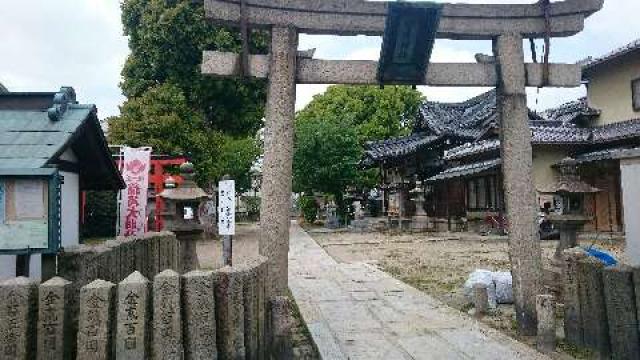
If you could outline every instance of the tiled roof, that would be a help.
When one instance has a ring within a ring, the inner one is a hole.
[[[556,144],[560,145],[564,144],[568,145],[573,144],[583,144],[588,143],[591,135],[591,129],[586,128],[564,127],[556,127],[534,126],[531,127],[532,137],[532,144]]]
[[[626,45],[614,50],[606,55],[593,59],[588,60],[583,67],[583,71],[588,71],[597,66],[607,62],[635,51],[640,50],[640,39],[638,39]]]
[[[463,165],[455,167],[450,168],[434,176],[427,179],[428,182],[433,182],[472,175],[495,169],[501,166],[501,159],[493,159],[491,160]]]
[[[471,139],[475,139],[492,127],[496,127],[498,123],[498,118],[496,108],[496,91],[492,90],[464,102],[458,103],[443,103],[426,101],[421,106],[417,129],[423,131],[430,132],[437,135],[449,135]]]
[[[607,144],[629,139],[640,139],[640,119],[636,119],[592,128],[563,127],[553,126],[531,126],[532,136],[532,144],[539,145],[588,145]],[[496,139],[468,143],[451,149],[446,152],[443,159],[449,161],[456,160],[497,150],[500,148],[500,141]]]
[[[607,143],[634,138],[640,137],[640,119],[634,119],[626,121],[610,124],[598,127],[592,128],[592,138],[595,143]]]
[[[500,149],[500,140],[496,139],[486,140],[470,143],[465,144],[451,149],[445,152],[444,156],[444,160],[450,161],[464,158],[469,156],[481,154]]]
[[[640,147],[617,147],[619,148],[614,148],[595,151],[582,154],[573,157],[565,159],[558,163],[560,165],[567,163],[585,163],[608,160],[615,160],[622,159],[630,157],[636,157],[640,156]]]
[[[555,108],[549,109],[543,112],[542,115],[547,121],[553,122],[564,125],[574,124],[583,117],[588,119],[600,115],[600,111],[589,106],[586,97],[584,97],[577,100],[565,103]]]
[[[437,135],[448,135],[470,140],[476,140],[491,130],[499,127],[499,120],[497,110],[497,91],[494,89],[466,101],[458,103],[444,103],[427,101],[422,104],[415,131],[426,132]],[[529,115],[529,121],[543,121],[544,119],[530,110]]]
[[[365,143],[365,157],[361,162],[361,166],[370,166],[377,162],[400,157],[413,153],[437,141],[440,137],[436,136],[432,136],[422,133],[417,133],[409,136],[389,139],[387,140]]]

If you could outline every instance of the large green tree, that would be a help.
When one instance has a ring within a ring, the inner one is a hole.
[[[124,93],[128,98],[140,96],[147,90],[161,83],[170,82],[181,88],[189,104],[203,113],[208,125],[232,135],[253,135],[261,126],[265,96],[265,82],[261,80],[221,80],[201,75],[200,68],[203,50],[214,50],[239,52],[241,47],[238,31],[222,27],[217,27],[206,21],[202,2],[190,0],[125,0],[122,4],[122,18],[125,35],[129,35],[129,45],[131,53],[127,60],[122,73],[124,79],[121,85]],[[265,32],[253,32],[250,37],[250,52],[255,53],[263,53],[267,52],[268,39]]]
[[[130,146],[151,146],[155,153],[170,154],[184,154],[192,158],[198,170],[198,178],[202,184],[229,174],[236,180],[238,188],[242,191],[250,187],[249,169],[259,154],[258,142],[252,137],[234,137],[208,127],[202,114],[189,106],[181,89],[173,84],[167,83],[149,89],[140,96],[128,100],[121,106],[121,116],[108,119],[110,142],[114,144],[126,144]]]
[[[382,89],[372,86],[346,86],[339,85],[329,87],[325,93],[315,96],[311,103],[297,114],[296,121],[294,164],[294,190],[307,192],[316,191],[334,195],[340,206],[343,192],[347,186],[370,186],[375,178],[375,171],[358,170],[357,165],[363,154],[363,145],[368,141],[384,139],[409,134],[423,96],[417,91],[405,86],[387,86]]]
[[[184,154],[192,157],[198,169],[201,183],[216,180],[224,174],[231,174],[237,181],[241,191],[249,186],[249,169],[259,152],[254,136],[262,124],[265,96],[265,83],[261,80],[225,80],[204,76],[200,72],[203,50],[240,51],[241,46],[238,31],[216,26],[206,21],[202,2],[190,0],[123,0],[121,6],[124,31],[129,38],[130,54],[122,71],[123,80],[120,86],[127,99],[121,107],[121,115],[108,120],[110,142],[133,146],[153,146],[155,153]],[[251,53],[266,53],[268,38],[265,32],[252,32],[250,45]]]

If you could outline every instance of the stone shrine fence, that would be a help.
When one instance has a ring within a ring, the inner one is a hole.
[[[587,256],[581,248],[565,250],[564,287],[563,291],[564,301],[564,324],[566,341],[574,345],[590,349],[599,354],[601,358],[624,359],[640,359],[640,268],[635,269],[624,265],[606,267],[599,261]]]
[[[5,359],[268,359],[269,352],[277,359],[285,359],[290,331],[288,316],[290,310],[287,298],[275,298],[267,302],[265,292],[268,259],[260,257],[238,266],[221,268],[215,271],[194,271],[181,275],[172,270],[165,270],[149,280],[136,270],[117,284],[101,279],[95,280],[81,288],[76,309],[72,309],[73,283],[60,277],[53,278],[41,284],[23,277],[12,279],[0,284],[0,358]],[[73,310],[78,312],[77,336],[72,335]]]

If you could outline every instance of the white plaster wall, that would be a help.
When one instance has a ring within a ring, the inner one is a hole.
[[[61,207],[61,224],[62,246],[67,247],[79,244],[79,213],[80,201],[79,178],[78,174],[67,172],[62,172],[60,173],[64,178],[64,182],[61,193],[62,200]]]
[[[11,278],[15,277],[16,263],[16,255],[0,255],[0,280]]]
[[[640,158],[635,159],[621,160],[621,170],[622,202],[623,203],[626,238],[626,255],[632,266],[640,266],[640,173]]]

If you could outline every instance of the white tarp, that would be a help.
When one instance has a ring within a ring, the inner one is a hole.
[[[218,225],[219,235],[235,235],[235,180],[224,180],[219,182],[218,199],[219,203],[218,212]]]
[[[150,165],[151,152],[151,148],[134,148],[124,147],[122,150],[122,161],[120,165],[122,175],[127,187],[120,192],[119,227],[119,236],[135,236],[145,234],[146,226],[147,189],[148,189]]]
[[[464,295],[472,302],[473,292],[473,286],[476,284],[482,284],[487,287],[489,304],[490,308],[496,308],[497,304],[509,304],[513,303],[512,277],[510,272],[494,272],[487,270],[479,269],[472,272],[464,285]]]

